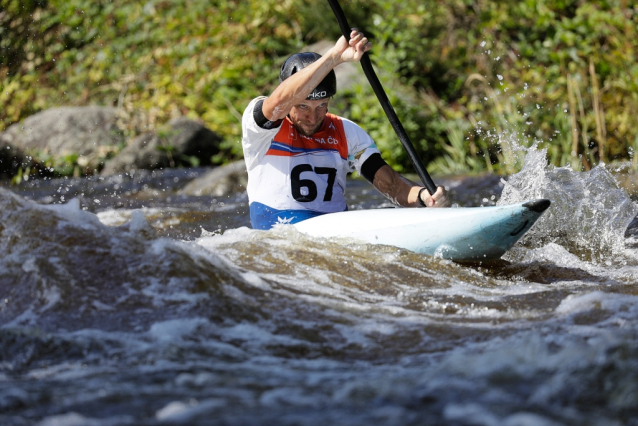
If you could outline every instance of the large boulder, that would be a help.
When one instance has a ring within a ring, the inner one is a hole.
[[[212,196],[219,197],[235,193],[245,192],[248,180],[248,177],[244,160],[238,160],[238,161],[222,166],[216,168],[191,181],[178,192],[182,195],[207,196]]]
[[[169,166],[169,162],[165,152],[161,151],[162,144],[161,140],[155,132],[147,132],[138,136],[127,146],[113,158],[105,164],[100,173],[106,176],[128,171],[132,169],[151,169]]]
[[[218,153],[222,138],[218,135],[200,123],[186,118],[178,118],[170,121],[165,130],[158,132],[147,132],[137,137],[133,141],[111,160],[107,162],[100,174],[105,175],[112,175],[134,169],[153,169],[170,167],[199,165],[204,166],[212,164],[211,157]]]
[[[71,155],[77,155],[84,158],[83,163],[97,168],[99,162],[111,152],[116,151],[125,141],[123,133],[116,124],[117,116],[117,108],[90,106],[88,107],[62,107],[49,109],[35,114],[14,125],[10,126],[4,133],[0,134],[0,145],[9,145],[33,157],[37,160],[41,160],[47,157],[59,158]]]

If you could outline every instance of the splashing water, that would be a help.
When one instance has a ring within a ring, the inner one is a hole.
[[[602,163],[589,171],[583,172],[573,171],[570,166],[556,167],[549,165],[547,161],[547,149],[538,149],[538,142],[527,149],[517,142],[517,135],[508,135],[508,144],[516,152],[525,152],[524,163],[521,171],[504,181],[504,188],[497,205],[511,204],[533,199],[544,198],[551,200],[552,205],[519,243],[526,247],[535,248],[552,243],[560,245],[570,252],[584,259],[590,259],[598,262],[610,260],[610,256],[620,260],[625,247],[625,230],[638,212],[638,207],[619,186],[611,174]]]

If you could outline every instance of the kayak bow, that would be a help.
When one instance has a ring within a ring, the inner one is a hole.
[[[400,208],[348,211],[323,215],[299,222],[293,225],[300,231],[312,236],[328,238],[350,238],[367,243],[389,245],[460,262],[474,262],[495,260],[499,258],[517,242],[533,225],[551,203],[547,198],[532,201],[504,206],[461,208],[433,209],[415,208]]]

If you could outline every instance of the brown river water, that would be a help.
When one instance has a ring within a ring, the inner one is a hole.
[[[520,172],[504,179],[494,176],[438,178],[459,207],[504,204],[546,197],[554,203],[525,238],[498,262],[488,265],[465,265],[396,248],[310,238],[285,225],[271,231],[250,230],[245,192],[217,198],[178,195],[176,191],[206,170],[202,169],[150,171],[115,177],[28,181],[17,187],[0,187],[0,424],[5,425],[461,425],[638,425],[638,226],[633,223],[638,207],[617,184],[609,168],[601,165],[586,173],[547,166],[543,150],[529,149]],[[368,183],[353,178],[349,183],[349,209],[389,207]]]

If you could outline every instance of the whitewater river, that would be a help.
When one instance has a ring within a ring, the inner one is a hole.
[[[27,182],[19,187],[0,187],[0,425],[8,425],[420,425],[638,425],[638,226],[632,223],[638,208],[603,165],[583,174],[546,166],[544,151],[531,150],[522,171],[504,181],[494,176],[440,179],[459,206],[484,206],[545,197],[554,203],[523,241],[493,265],[463,265],[394,248],[309,238],[286,226],[267,232],[250,230],[245,193],[220,198],[180,196],[176,191],[205,171],[200,169],[139,172],[132,176]],[[350,209],[388,207],[366,182],[350,180]]]

